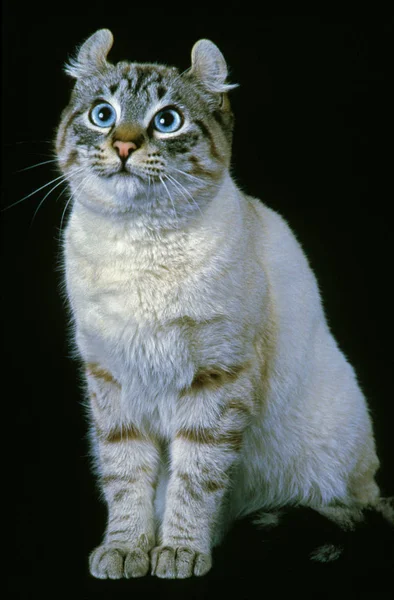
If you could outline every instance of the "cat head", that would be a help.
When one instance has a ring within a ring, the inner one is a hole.
[[[192,49],[191,68],[182,74],[175,68],[161,65],[120,62],[114,65],[106,60],[114,38],[109,30],[103,29],[93,34],[80,48],[76,56],[66,67],[66,72],[76,80],[68,107],[63,112],[56,139],[56,150],[61,171],[67,176],[75,202],[80,202],[98,211],[139,215],[150,214],[161,221],[190,215],[201,209],[221,183],[230,161],[233,118],[227,94],[235,86],[227,83],[227,65],[219,49],[210,40],[200,39]]]

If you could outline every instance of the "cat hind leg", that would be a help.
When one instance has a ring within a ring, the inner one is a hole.
[[[310,560],[317,562],[329,562],[339,559],[346,547],[353,548],[351,553],[354,557],[364,547],[367,554],[367,545],[377,546],[381,540],[387,540],[387,546],[394,554],[394,497],[390,498],[379,498],[371,505],[360,507],[329,506],[315,509],[318,513],[339,527],[339,530],[343,532],[343,538],[344,544],[324,544],[318,547],[310,553]],[[368,540],[369,544],[364,543]]]

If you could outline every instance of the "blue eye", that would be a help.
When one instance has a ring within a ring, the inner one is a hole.
[[[176,110],[172,108],[167,108],[158,112],[155,116],[153,120],[153,125],[156,130],[162,133],[171,133],[177,131],[183,125],[183,120],[181,114]]]
[[[99,127],[111,127],[116,121],[117,115],[115,110],[110,104],[105,102],[101,102],[93,107],[90,112],[89,117],[93,124]]]

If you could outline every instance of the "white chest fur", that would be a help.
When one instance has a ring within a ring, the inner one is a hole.
[[[190,385],[197,370],[209,366],[230,367],[244,361],[250,339],[244,336],[245,325],[253,326],[251,315],[246,306],[250,302],[257,319],[256,300],[250,297],[245,301],[247,282],[251,275],[244,260],[240,260],[242,227],[226,228],[226,218],[216,219],[209,215],[205,224],[190,232],[173,232],[154,239],[137,235],[127,222],[111,222],[100,215],[95,215],[78,205],[74,208],[67,231],[65,247],[67,288],[76,324],[76,341],[85,362],[97,362],[112,373],[127,391],[128,397],[142,397],[156,405],[159,395],[174,396]],[[228,204],[227,218],[233,222],[237,206]],[[261,298],[262,286],[257,288]]]

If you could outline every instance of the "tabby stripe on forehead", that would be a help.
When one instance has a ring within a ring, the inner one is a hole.
[[[150,78],[149,80],[145,82],[145,84],[141,87],[140,92],[144,92],[148,90],[149,87],[152,87],[152,84],[157,83],[158,83],[162,80],[162,76],[160,75],[159,74],[159,79],[154,78]],[[166,93],[166,90],[165,91]]]
[[[142,85],[145,80],[146,80],[147,76],[147,72],[144,70],[136,69],[137,77],[135,81],[132,85],[133,92],[136,94],[139,92]]]
[[[205,124],[200,120],[196,120],[195,122],[201,130],[203,134],[207,137],[210,143],[210,147],[211,153],[214,158],[219,159],[221,158],[219,154],[214,141],[213,136],[211,132]]]
[[[99,88],[98,90],[95,90],[95,96],[98,97],[104,97],[107,91],[107,90],[103,88]]]
[[[163,85],[159,85],[156,91],[157,91],[157,96],[160,101],[166,94],[167,92],[167,90]]]

